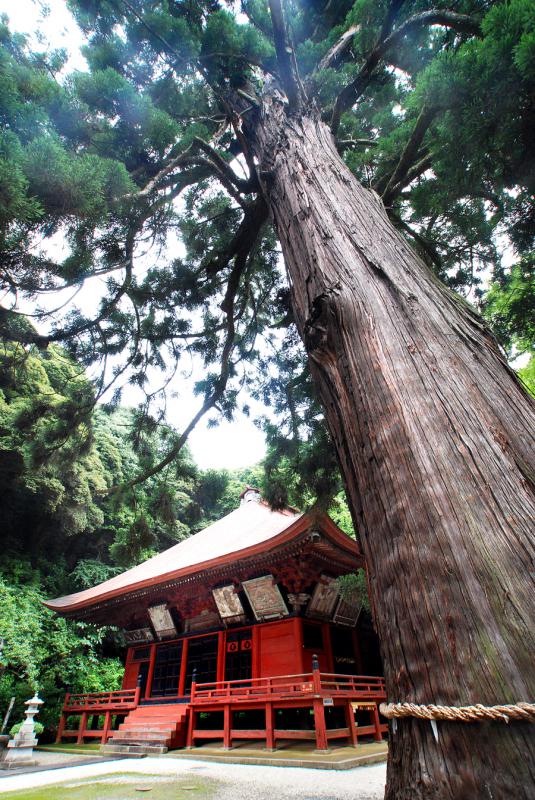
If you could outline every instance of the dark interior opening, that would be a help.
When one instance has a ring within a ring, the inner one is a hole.
[[[321,625],[308,622],[303,622],[303,648],[318,652],[322,652],[324,649],[323,630]]]
[[[152,697],[156,697],[177,696],[178,690],[182,652],[182,641],[175,643],[161,645],[156,648],[156,652],[151,694]]]
[[[218,636],[204,636],[202,637],[190,639],[188,643],[188,648],[185,689],[185,693],[189,694],[191,690],[192,677],[195,669],[196,673],[196,683],[205,683],[217,681],[217,673]]]

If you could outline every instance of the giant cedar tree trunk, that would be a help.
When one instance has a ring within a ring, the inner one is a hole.
[[[309,356],[310,367],[337,450],[356,526],[362,537],[375,620],[381,642],[389,700],[458,705],[535,701],[534,641],[535,601],[533,522],[535,518],[534,408],[477,316],[438,281],[389,222],[379,199],[360,185],[338,156],[329,131],[313,113],[287,118],[284,105],[275,98],[265,98],[262,109],[246,115],[245,130],[259,165],[258,170],[279,236],[291,284],[295,318]],[[438,723],[438,744],[428,721],[398,720],[396,735],[391,732],[386,796],[390,800],[535,798],[535,725],[524,723]]]

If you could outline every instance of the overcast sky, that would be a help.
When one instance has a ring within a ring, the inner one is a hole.
[[[260,460],[265,453],[265,444],[263,435],[250,420],[238,413],[234,423],[221,422],[219,427],[208,429],[205,421],[201,421],[189,438],[189,445],[195,459],[200,467],[232,468],[252,465]],[[35,0],[0,0],[0,13],[8,15],[11,29],[30,34],[38,31],[43,40],[39,43],[40,48],[66,48],[70,54],[69,69],[85,69],[85,63],[78,49],[82,41],[81,35],[68,10],[64,0],[49,0],[45,3]],[[180,431],[199,408],[200,399],[194,397],[191,388],[195,379],[200,379],[202,375],[195,366],[191,380],[181,379],[174,388],[179,392],[178,398],[169,398],[167,406],[167,421]],[[134,390],[127,388],[122,401],[127,404],[135,404],[138,399]],[[57,242],[55,247],[61,247],[61,243]]]

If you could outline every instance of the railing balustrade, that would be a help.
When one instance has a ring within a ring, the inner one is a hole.
[[[110,710],[130,710],[134,708],[139,704],[140,692],[139,687],[133,689],[121,690],[109,692],[66,694],[63,710],[64,712],[89,711],[94,712]]]
[[[377,704],[386,698],[384,678],[374,676],[343,675],[320,672],[315,661],[312,672],[297,674],[197,684],[194,675],[191,687],[188,739],[189,747],[199,738],[223,738],[226,747],[236,738],[265,736],[268,748],[272,748],[278,738],[316,738],[317,749],[326,749],[329,739],[348,737],[355,745],[358,736],[372,733],[378,741],[387,727],[379,721]],[[87,737],[94,737],[105,743],[112,733],[111,726],[115,715],[125,716],[139,705],[142,689],[138,688],[107,692],[91,692],[66,695],[59,727],[57,742],[64,738],[75,738],[79,744]],[[308,707],[314,710],[315,731],[300,731],[276,730],[273,715],[275,708]],[[242,708],[266,708],[266,731],[240,731],[231,729],[231,709]],[[225,713],[225,728],[220,731],[204,731],[196,728],[196,712],[211,711],[222,708]],[[327,730],[325,726],[324,705],[336,705],[345,707],[347,727],[337,730]],[[371,715],[371,724],[356,731],[352,708],[360,706]],[[88,720],[100,715],[104,717],[104,728],[95,730],[87,728]],[[76,730],[66,730],[67,718],[80,715],[80,724]]]
[[[382,699],[386,696],[384,679],[376,676],[360,676],[331,674],[314,671],[309,673],[271,677],[212,682],[192,685],[191,702],[199,703],[227,702],[250,699],[292,697],[309,694],[344,697],[353,696],[364,699]]]

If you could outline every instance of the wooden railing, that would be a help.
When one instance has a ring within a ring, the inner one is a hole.
[[[58,728],[56,743],[61,742],[65,738],[75,738],[77,743],[81,745],[86,737],[96,738],[102,743],[106,743],[112,734],[112,723],[114,718],[122,719],[139,704],[141,689],[138,687],[134,689],[94,693],[66,694]],[[103,728],[88,729],[87,725],[90,718],[94,719],[103,716]],[[74,717],[79,717],[77,728],[67,729],[67,722]]]
[[[122,690],[109,692],[70,694],[66,694],[63,710],[66,713],[79,713],[85,711],[95,713],[102,711],[128,711],[136,708],[139,703],[140,695],[140,687],[133,689]]]
[[[365,699],[382,700],[386,698],[386,691],[384,678],[373,676],[362,676],[340,675],[324,673],[320,673],[320,679],[321,693],[331,696],[341,696],[346,697],[350,695],[358,696],[358,699]]]
[[[388,728],[379,718],[378,703],[386,699],[384,678],[373,676],[340,675],[320,672],[315,657],[312,672],[299,674],[241,680],[201,683],[192,682],[191,691],[187,741],[187,747],[193,747],[197,741],[222,739],[224,748],[230,748],[235,740],[248,739],[264,739],[268,750],[275,748],[278,742],[287,739],[315,740],[317,750],[327,750],[331,740],[348,739],[353,745],[357,745],[359,737],[372,735],[376,741],[381,741]],[[310,708],[313,714],[315,727],[308,729],[276,728],[276,711],[289,708]],[[264,710],[265,727],[245,730],[233,726],[233,711],[238,710]],[[345,727],[331,729],[326,726],[325,706],[336,706],[345,713]],[[223,710],[223,727],[209,730],[198,725],[199,714]],[[357,709],[370,716],[370,725],[356,725],[354,714]]]
[[[315,671],[308,673],[241,680],[204,683],[192,683],[190,703],[197,705],[203,703],[276,700],[301,697],[308,695],[338,697],[347,699],[380,701],[386,698],[384,679],[380,677],[366,676],[336,675]]]

